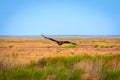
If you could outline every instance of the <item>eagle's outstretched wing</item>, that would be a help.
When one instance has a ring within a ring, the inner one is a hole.
[[[76,45],[76,43],[68,41],[63,41],[61,42],[66,43]]]
[[[55,42],[59,42],[57,40],[50,38],[47,37],[43,35],[40,36],[43,36],[45,38]]]

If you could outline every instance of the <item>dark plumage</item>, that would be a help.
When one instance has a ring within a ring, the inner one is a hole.
[[[55,42],[59,45],[62,45],[66,43],[67,44],[71,44],[75,45],[77,44],[69,41],[59,41],[51,38],[45,37],[47,36],[42,35],[43,37],[50,40]]]

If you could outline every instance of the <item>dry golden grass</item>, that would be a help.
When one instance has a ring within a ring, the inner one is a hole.
[[[18,73],[14,79],[18,78],[19,76],[20,75],[25,76],[23,75],[24,73],[27,77],[27,80],[28,80],[29,76],[30,75],[34,76],[33,78],[38,75],[34,74],[31,74],[31,73],[35,72],[30,69],[24,68],[29,65],[33,66],[32,67],[33,70],[35,65],[35,69],[36,73],[39,73],[38,79],[39,77],[41,80],[55,80],[58,76],[58,79],[62,80],[63,79],[64,80],[63,77],[68,80],[67,76],[69,76],[70,80],[77,80],[79,79],[77,78],[81,76],[81,79],[84,80],[109,80],[111,77],[111,73],[114,78],[116,75],[117,79],[115,80],[119,79],[118,75],[116,74],[120,74],[120,64],[119,60],[120,58],[117,57],[117,54],[119,57],[120,53],[120,38],[62,38],[58,38],[58,40],[68,40],[77,43],[77,45],[75,46],[68,44],[64,44],[66,45],[59,46],[55,43],[51,41],[47,40],[43,38],[0,38],[0,71],[0,76],[6,76],[0,79],[9,78],[5,80],[9,80],[13,79],[13,78],[9,76],[9,71],[15,70],[15,68],[19,68],[15,73],[11,73],[14,74]],[[19,74],[17,71],[19,71],[19,69],[23,69],[23,73]],[[43,79],[41,79],[40,73],[41,74],[43,74]],[[110,59],[109,55],[113,55],[111,59]],[[27,70],[28,70],[30,74],[27,75]],[[54,63],[59,66],[54,66]],[[55,70],[52,68],[50,67],[56,67],[55,68]],[[38,65],[41,65],[45,67],[41,67]],[[51,74],[48,74],[49,72],[50,69]],[[108,62],[106,56],[108,56]],[[46,76],[45,79],[44,79],[44,75]],[[5,74],[1,74],[2,73],[4,73],[5,71]],[[79,60],[76,59],[78,57]],[[8,75],[7,77],[6,75],[7,73]],[[47,75],[44,74],[48,73],[47,74]],[[24,80],[26,79],[24,78],[23,78]],[[48,64],[50,65],[45,65]],[[111,72],[108,71],[110,70]],[[58,72],[61,71],[60,73]],[[114,56],[115,54],[115,58]],[[36,64],[37,62],[37,66]],[[64,64],[64,68],[63,66]],[[107,78],[106,75],[107,74]]]
[[[31,61],[37,61],[42,58],[45,57],[65,56],[70,56],[81,55],[85,55],[85,54],[94,56],[97,55],[117,54],[120,54],[120,38],[62,38],[58,38],[58,40],[67,40],[72,41],[77,43],[77,46],[72,48],[72,47],[69,48],[70,45],[66,44],[61,46],[59,46],[55,43],[51,41],[47,40],[43,38],[0,38],[0,61],[4,61],[4,63],[9,63],[11,67],[17,64],[18,65],[23,65],[29,63]],[[97,44],[97,48],[96,46]]]

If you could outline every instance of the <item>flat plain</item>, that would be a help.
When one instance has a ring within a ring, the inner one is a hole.
[[[1,37],[0,40],[0,80],[50,80],[120,80],[120,38],[55,38],[58,40],[67,40],[73,42],[74,42],[78,45],[65,44],[60,46],[53,42],[43,38],[26,38],[6,37]]]

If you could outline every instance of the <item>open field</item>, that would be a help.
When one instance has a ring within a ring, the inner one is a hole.
[[[59,46],[55,43],[51,41],[47,40],[43,38],[11,38],[3,37],[5,38],[0,38],[0,80],[49,80],[120,80],[120,38],[56,38],[59,40],[68,40],[77,43],[77,45],[76,46],[68,44],[63,45]]]

